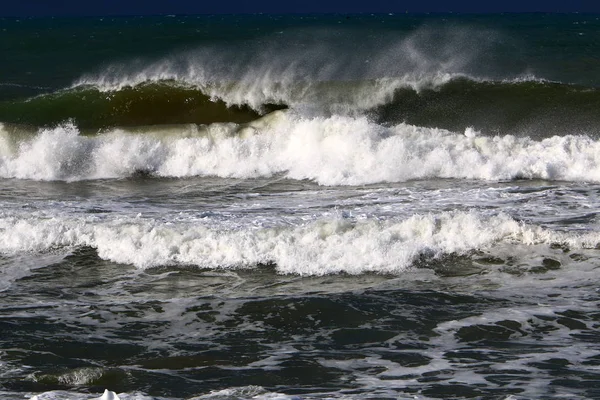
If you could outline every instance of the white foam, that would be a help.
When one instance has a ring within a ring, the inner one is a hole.
[[[5,158],[5,157],[9,157],[10,155],[14,150],[11,142],[9,133],[6,129],[4,125],[5,124],[0,123],[0,157]]]
[[[270,392],[259,386],[248,386],[244,387],[236,387],[212,391],[208,394],[187,398],[187,400],[207,400],[236,399],[243,400],[247,399],[264,400],[301,400],[301,397],[274,392]],[[106,389],[101,397],[95,397],[89,394],[78,393],[71,391],[48,391],[31,397],[30,400],[158,400],[158,397],[148,396],[141,393],[124,393],[118,394]],[[168,400],[184,400],[181,398],[161,397],[159,399]],[[24,398],[18,395],[10,398]]]
[[[103,394],[100,398],[99,400],[120,400],[119,396],[114,392],[110,391],[107,389],[106,388]]]
[[[0,252],[10,255],[26,251],[42,252],[62,247],[90,246],[96,248],[100,257],[119,263],[132,264],[140,268],[168,265],[191,265],[207,268],[252,268],[259,264],[275,263],[278,272],[302,275],[321,275],[335,273],[359,274],[367,272],[390,273],[397,274],[409,268],[419,256],[434,257],[454,253],[459,254],[501,243],[513,243],[525,245],[563,243],[575,248],[595,247],[600,241],[600,233],[581,234],[556,232],[520,223],[504,215],[486,216],[473,212],[449,212],[436,215],[415,215],[407,219],[382,221],[375,219],[351,220],[343,217],[323,219],[300,225],[273,226],[269,228],[209,226],[196,221],[167,223],[149,218],[116,218],[108,221],[70,217],[40,218],[0,218]]]
[[[220,390],[212,391],[208,394],[197,397],[190,398],[189,400],[209,400],[232,399],[245,399],[268,400],[301,400],[301,397],[296,396],[292,396],[274,392],[270,392],[259,386],[247,386],[245,387],[231,388]]]
[[[58,391],[51,391],[42,393],[38,395],[34,395],[30,400],[149,400],[153,398],[147,396],[136,394],[131,395],[125,394],[121,397],[114,392],[107,389],[104,392],[101,397],[90,397],[90,395],[80,394],[72,392]]]
[[[324,185],[359,185],[380,182],[397,182],[416,179],[441,178],[508,180],[516,178],[600,182],[600,142],[586,136],[557,136],[541,140],[509,136],[487,137],[470,130],[464,134],[403,124],[392,127],[381,126],[361,117],[302,118],[293,113],[278,112],[249,125],[215,124],[200,129],[183,126],[178,134],[153,134],[151,129],[146,133],[133,134],[118,130],[96,136],[81,136],[75,126],[68,125],[42,130],[33,138],[25,139],[12,149],[6,147],[0,155],[0,177],[42,180],[72,180],[126,177],[140,171],[166,177],[209,176],[244,178],[266,177],[276,174],[299,180],[308,179]]]

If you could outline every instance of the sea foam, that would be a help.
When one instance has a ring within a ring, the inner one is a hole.
[[[305,118],[291,112],[278,111],[248,125],[214,124],[207,126],[185,126],[168,134],[160,132],[161,128],[148,127],[144,133],[131,133],[119,128],[94,136],[82,136],[75,126],[67,125],[40,130],[36,136],[15,140],[5,132],[1,136],[0,177],[39,180],[78,180],[128,177],[140,172],[162,177],[214,176],[246,179],[279,175],[292,179],[314,181],[322,185],[361,185],[382,182],[399,182],[418,179],[443,178],[490,180],[535,179],[600,182],[600,142],[587,136],[566,135],[537,140],[509,135],[492,137],[477,133],[470,129],[463,133],[404,124],[388,127],[376,124],[363,117],[329,117]]]
[[[600,241],[600,235],[596,233],[581,234],[556,232],[521,223],[505,215],[486,216],[473,212],[446,212],[438,214],[417,215],[401,220],[380,220],[376,219],[354,220],[342,216],[337,218],[322,218],[305,224],[265,227],[230,228],[199,223],[198,221],[174,222],[137,217],[103,220],[92,217],[81,218],[67,217],[43,218],[10,217],[0,219],[0,252],[7,255],[29,252],[45,252],[61,248],[94,247],[101,258],[142,268],[169,265],[187,265],[205,268],[253,268],[258,265],[273,264],[278,272],[302,275],[321,275],[335,273],[361,274],[366,272],[399,273],[410,267],[420,258],[430,259],[449,254],[466,254],[498,244],[563,244],[578,248],[595,247]]]

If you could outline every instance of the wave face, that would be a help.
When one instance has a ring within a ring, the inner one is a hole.
[[[537,137],[548,137],[567,133],[597,135],[600,124],[600,89],[531,80],[499,81],[476,81],[465,78],[457,78],[437,87],[420,90],[401,88],[396,90],[391,101],[372,110],[375,119],[381,123],[405,122],[416,125],[427,126],[436,126],[455,131],[461,131],[470,126],[489,133],[502,135],[507,134]]]
[[[235,105],[229,106],[219,99],[212,99],[198,89],[182,87],[172,82],[160,82],[152,84],[143,84],[133,87],[126,87],[121,90],[106,92],[102,92],[95,88],[81,87],[70,90],[65,90],[24,100],[0,103],[0,120],[9,123],[37,126],[50,126],[70,121],[83,129],[101,129],[106,127],[185,123],[208,124],[218,122],[231,122],[235,123],[248,122],[259,117],[262,113],[281,108],[273,105],[262,105],[257,112],[246,105]]]
[[[471,129],[461,133],[402,124],[386,127],[371,122],[365,117],[356,118],[336,116],[327,118],[306,118],[283,111],[277,111],[248,124],[215,124],[207,126],[146,127],[131,131],[116,129],[94,136],[82,136],[74,125],[42,130],[32,136],[6,129],[0,130],[3,152],[0,159],[0,177],[41,180],[67,180],[124,178],[142,174],[161,177],[213,176],[225,178],[257,178],[278,175],[297,180],[311,180],[323,185],[360,185],[381,182],[399,182],[418,179],[441,178],[492,180],[537,179],[596,182],[600,181],[600,142],[587,136],[555,136],[540,140],[509,135],[489,137]]]

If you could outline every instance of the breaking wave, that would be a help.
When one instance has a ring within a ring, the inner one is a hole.
[[[387,78],[353,81],[326,81],[262,82],[262,87],[250,87],[247,82],[214,82],[197,86],[191,82],[167,80],[155,81],[149,80],[130,86],[116,86],[106,91],[100,86],[85,85],[28,99],[0,102],[0,122],[49,127],[68,122],[89,131],[128,126],[176,124],[246,123],[275,110],[289,108],[306,117],[365,116],[378,123],[390,126],[403,122],[413,125],[462,131],[469,127],[495,134],[507,134],[545,138],[555,135],[576,134],[598,135],[600,123],[600,89],[531,79],[504,81],[487,81],[454,74],[442,74],[417,78]]]
[[[59,248],[94,247],[101,258],[120,263],[131,264],[141,268],[171,265],[189,265],[204,268],[253,268],[259,265],[274,265],[278,272],[302,275],[320,275],[338,273],[359,274],[369,272],[396,274],[410,267],[421,258],[434,258],[449,254],[464,254],[502,243],[530,245],[535,244],[562,244],[578,248],[594,248],[600,241],[600,235],[596,232],[580,234],[555,232],[517,222],[506,215],[486,216],[473,212],[449,212],[436,215],[416,215],[404,220],[352,220],[343,217],[317,220],[305,225],[258,228],[231,229],[200,224],[196,221],[171,223],[138,217],[102,221],[91,217],[84,219],[57,217],[48,219],[7,217],[0,219],[0,252],[10,255],[25,251],[43,252]]]
[[[345,117],[341,116],[306,118],[291,112],[277,111],[247,124],[184,125],[131,129],[117,128],[97,135],[85,136],[73,124],[26,133],[7,127],[0,128],[0,177],[7,178],[65,181],[132,177],[140,174],[161,177],[214,176],[229,178],[253,178],[279,175],[294,180],[311,180],[322,185],[359,185],[383,182],[399,182],[418,179],[443,178],[490,180],[534,179],[600,182],[600,142],[590,136],[578,135],[554,136],[539,140],[511,135],[487,136],[471,128],[461,133],[404,124],[388,126],[377,124],[364,117]]]

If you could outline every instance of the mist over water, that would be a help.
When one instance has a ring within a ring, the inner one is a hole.
[[[0,49],[9,58],[0,68],[0,397],[8,399],[358,399],[379,398],[459,399],[599,398],[598,272],[600,169],[599,19],[594,15],[340,15],[155,17],[4,20]]]

